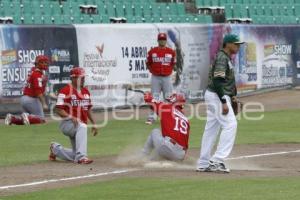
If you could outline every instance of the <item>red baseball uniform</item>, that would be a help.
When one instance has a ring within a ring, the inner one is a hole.
[[[31,72],[28,77],[27,80],[27,82],[23,90],[23,94],[32,97],[36,97],[41,94],[44,94],[48,79],[47,80],[47,76],[45,76],[41,70],[35,67],[34,66],[31,70]]]
[[[151,103],[157,113],[160,117],[161,123],[161,129],[163,137],[167,136],[175,140],[178,144],[187,149],[188,147],[189,134],[190,130],[190,125],[189,121],[185,115],[184,117],[184,115],[180,109],[176,108],[173,104],[160,102]]]
[[[88,115],[88,111],[92,106],[90,96],[90,94],[87,88],[85,87],[82,88],[81,91],[77,91],[71,84],[68,84],[59,91],[56,107],[64,110],[69,114],[74,117],[81,120],[82,122],[87,124]]]
[[[175,51],[168,47],[154,47],[156,48],[152,48],[148,53],[147,60],[147,64],[149,67],[150,72],[154,75],[161,76],[167,76],[171,75],[173,68],[176,62],[176,58]]]

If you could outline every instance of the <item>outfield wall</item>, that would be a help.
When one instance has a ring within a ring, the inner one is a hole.
[[[0,69],[1,73],[0,90],[1,111],[5,105],[18,103],[27,74],[32,66],[36,56],[42,54],[49,56],[51,60],[51,65],[49,69],[49,78],[48,93],[54,92],[69,81],[69,71],[74,66],[81,66],[86,69],[88,76],[85,84],[90,88],[96,108],[111,107],[142,103],[142,91],[150,91],[150,76],[145,64],[146,55],[150,48],[157,45],[156,38],[159,31],[168,33],[168,45],[177,51],[177,70],[173,75],[174,90],[185,93],[191,101],[197,101],[203,97],[203,91],[206,87],[209,67],[214,56],[221,46],[223,35],[230,32],[237,34],[247,43],[241,46],[240,53],[233,58],[236,68],[236,76],[239,93],[252,92],[259,89],[300,83],[300,40],[297,36],[300,32],[300,26],[264,26],[223,24],[219,25],[170,24],[102,24],[100,25],[37,26],[0,26],[0,40],[1,56]],[[5,106],[6,111],[12,109]]]

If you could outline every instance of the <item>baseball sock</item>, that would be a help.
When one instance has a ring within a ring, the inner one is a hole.
[[[19,125],[24,125],[22,117],[18,116],[12,116],[11,121],[12,124]]]
[[[37,116],[33,115],[28,115],[28,119],[31,125],[32,124],[38,124],[45,123],[45,120]]]

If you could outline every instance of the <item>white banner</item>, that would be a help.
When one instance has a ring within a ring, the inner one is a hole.
[[[177,70],[173,75],[173,81],[174,91],[184,92],[190,99],[198,99],[202,96],[202,91],[206,86],[208,74],[209,58],[208,28],[205,26],[181,24],[158,25],[154,24],[113,24],[111,25],[80,25],[76,26],[79,61],[79,65],[85,68],[88,75],[86,79],[86,84],[90,89],[96,107],[111,107],[120,106],[128,104],[139,104],[143,102],[143,91],[150,91],[150,85],[151,75],[146,67],[146,62],[147,53],[152,47],[157,46],[157,33],[164,32],[168,34],[168,41],[167,45],[175,50],[177,54]]]

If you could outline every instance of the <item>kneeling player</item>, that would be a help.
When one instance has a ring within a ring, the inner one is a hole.
[[[10,125],[14,124],[19,125],[23,125],[38,124],[45,123],[44,110],[49,110],[45,100],[45,90],[47,83],[48,78],[45,74],[45,71],[48,70],[49,62],[48,56],[40,55],[36,57],[34,68],[33,66],[27,80],[27,82],[23,90],[23,95],[21,98],[21,105],[24,112],[20,115],[13,115],[9,113],[6,115],[5,122],[6,125]]]
[[[60,124],[60,129],[65,136],[69,137],[72,148],[65,148],[60,144],[55,142],[51,143],[50,147],[50,151],[49,160],[55,161],[57,157],[63,160],[71,161],[76,163],[83,164],[89,164],[94,161],[87,157],[87,130],[88,132],[87,124],[88,118],[93,125],[92,130],[93,135],[96,136],[98,132],[93,115],[91,109],[92,106],[90,96],[88,89],[84,87],[85,75],[83,68],[76,67],[72,69],[70,73],[71,79],[71,83],[62,88],[59,92],[56,105],[56,111],[59,116],[63,118]]]

